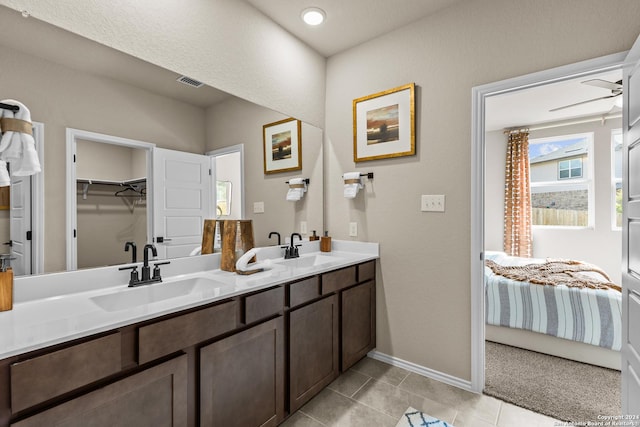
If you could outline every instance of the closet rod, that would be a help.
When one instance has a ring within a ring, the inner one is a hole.
[[[3,109],[9,110],[14,112],[18,112],[19,110],[19,106],[2,103],[0,103],[0,108]]]

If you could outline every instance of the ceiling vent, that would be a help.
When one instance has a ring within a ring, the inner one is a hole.
[[[205,85],[201,82],[187,76],[184,76],[184,75],[179,77],[176,81],[192,87],[199,88]]]

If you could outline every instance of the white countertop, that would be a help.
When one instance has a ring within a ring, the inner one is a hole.
[[[300,266],[293,262],[278,263],[281,250],[276,247],[261,248],[257,258],[260,263],[270,258],[268,270],[246,276],[219,270],[219,254],[173,260],[162,268],[163,282],[134,288],[127,288],[128,271],[119,271],[117,267],[110,267],[16,279],[14,287],[14,305],[11,311],[0,312],[0,360],[12,356],[139,322],[261,289],[379,258],[378,244],[334,240],[331,253],[318,252],[318,242],[306,242],[300,249],[301,259],[321,255],[322,264],[314,266]],[[151,302],[143,302],[150,297],[157,300]]]

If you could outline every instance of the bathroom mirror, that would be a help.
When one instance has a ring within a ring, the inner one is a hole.
[[[282,114],[205,85],[199,88],[178,82],[181,76],[32,18],[24,18],[17,12],[2,6],[0,10],[0,24],[5,35],[0,42],[0,99],[18,99],[30,108],[32,118],[42,129],[44,183],[43,198],[43,260],[39,272],[48,273],[66,270],[66,240],[72,238],[66,227],[66,134],[69,129],[77,129],[150,143],[159,148],[202,155],[240,144],[244,151],[243,188],[222,184],[218,193],[232,196],[238,192],[244,193],[244,219],[252,219],[257,246],[275,244],[267,238],[270,231],[279,231],[284,237],[306,225],[309,232],[323,229],[322,130],[302,122],[302,171],[269,175],[263,174],[263,149],[262,126],[288,117]],[[310,178],[309,190],[302,201],[286,202],[287,181],[295,177]],[[123,251],[127,233],[108,229],[105,237],[95,236],[93,246],[100,246],[102,238],[117,236],[121,239],[121,263],[130,262],[131,254]],[[10,230],[10,211],[0,211],[0,238],[8,242]],[[123,203],[122,209],[139,213],[144,202],[138,197],[135,205]],[[119,264],[118,259],[109,259],[104,265]],[[263,207],[264,212],[254,213],[254,205]],[[99,207],[83,206],[85,210],[99,211]],[[77,192],[82,199],[82,187]],[[152,212],[153,206],[144,206]],[[230,208],[238,205],[234,200]]]

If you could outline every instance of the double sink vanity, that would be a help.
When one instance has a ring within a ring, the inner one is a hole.
[[[174,259],[162,269],[163,282],[134,288],[127,288],[128,274],[112,267],[16,280],[14,310],[0,313],[0,426],[84,425],[107,426],[276,426],[375,347],[375,262],[379,255],[378,244],[334,241],[331,253],[319,252],[318,242],[304,242],[298,258],[284,259],[279,247],[259,248],[258,260],[266,270],[246,276],[219,270],[220,254]]]

